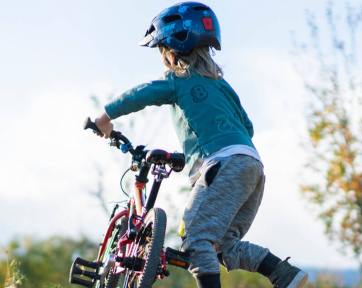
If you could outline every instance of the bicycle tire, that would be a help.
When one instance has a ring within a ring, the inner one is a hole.
[[[145,223],[145,228],[142,233],[139,243],[134,248],[133,255],[137,255],[137,257],[141,257],[145,262],[143,270],[140,274],[136,273],[134,269],[127,269],[123,283],[123,288],[131,288],[135,287],[140,288],[151,288],[157,277],[157,271],[161,262],[161,254],[164,244],[167,219],[166,214],[161,208],[155,208],[150,210],[146,216],[144,223]]]
[[[102,262],[104,262],[104,260],[108,258],[109,254],[114,251],[121,236],[123,236],[126,232],[128,228],[128,217],[124,216],[123,215],[116,223],[114,228],[112,232],[112,236],[108,240],[106,248],[102,257]],[[106,275],[105,284],[104,282],[102,286],[98,281],[96,288],[116,288],[120,278],[121,274],[117,274],[113,273],[113,267],[109,272],[107,276]]]
[[[105,285],[105,288],[116,288],[118,284],[121,274],[119,273],[117,274],[113,273],[113,267],[108,274]]]

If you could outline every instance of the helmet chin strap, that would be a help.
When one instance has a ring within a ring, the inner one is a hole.
[[[177,65],[180,58],[181,59],[188,64],[188,61],[183,57],[185,57],[189,56],[192,52],[193,51],[192,49],[184,52],[179,51],[169,52],[175,57],[175,61],[174,65]],[[160,51],[161,54],[163,50],[164,49],[165,49],[169,50],[170,48],[164,44],[159,44],[158,47]],[[172,66],[172,65],[167,57],[165,57],[165,59],[168,65]]]
[[[174,63],[173,65],[177,65],[180,58],[181,59],[188,64],[188,61],[183,57],[185,57],[189,56],[192,52],[194,50],[188,50],[190,51],[182,52],[178,51],[170,52],[174,57]],[[163,49],[170,49],[165,45],[161,45],[157,46],[159,47],[161,54]],[[168,65],[172,66],[171,62],[170,61],[168,57],[165,57],[165,60]]]
[[[175,56],[175,65],[177,65],[180,58],[181,57],[177,54],[173,56]]]
[[[188,64],[188,61],[183,57],[185,57],[189,56],[192,52],[194,50],[190,50],[185,52],[180,52],[178,51],[174,54],[175,58],[175,65],[177,65],[179,59],[181,59]]]
[[[173,55],[174,59],[174,63],[172,65],[170,62],[168,57],[166,57],[166,61],[170,66],[175,65],[175,66],[177,65],[179,60],[181,57],[176,51],[176,53],[168,52],[171,53]],[[184,58],[183,60],[185,61]]]
[[[166,56],[165,61],[166,61],[168,65],[172,66],[172,65]]]

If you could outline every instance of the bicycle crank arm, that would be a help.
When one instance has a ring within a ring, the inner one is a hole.
[[[100,283],[103,284],[110,270],[115,267],[117,256],[113,254],[109,254],[108,259],[106,261],[103,266],[104,267],[102,273],[99,275]]]

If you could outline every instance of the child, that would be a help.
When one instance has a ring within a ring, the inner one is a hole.
[[[167,8],[154,18],[140,45],[159,48],[164,65],[169,69],[161,80],[153,81],[137,86],[121,95],[106,106],[105,111],[94,121],[107,139],[113,128],[111,120],[130,113],[138,111],[150,105],[170,105],[173,123],[183,149],[188,167],[191,184],[193,188],[183,216],[182,229],[182,245],[181,250],[190,252],[192,256],[190,271],[196,279],[198,287],[207,288],[221,287],[219,262],[228,270],[241,269],[253,272],[258,272],[267,277],[278,288],[302,287],[306,282],[308,277],[306,273],[273,255],[265,248],[241,240],[247,232],[253,222],[262,198],[265,178],[260,157],[252,142],[253,126],[241,104],[239,98],[235,92],[223,78],[223,72],[210,56],[210,49],[221,50],[221,43],[219,23],[213,11],[206,5],[195,2],[183,2]]]

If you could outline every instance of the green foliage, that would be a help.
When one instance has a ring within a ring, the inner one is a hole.
[[[326,11],[328,32],[320,31],[313,14],[308,14],[308,22],[311,33],[311,39],[309,44],[298,45],[296,55],[301,57],[300,62],[305,66],[308,62],[312,68],[302,74],[307,90],[312,97],[310,101],[310,108],[307,114],[308,132],[310,141],[307,148],[311,156],[307,166],[315,175],[321,177],[300,187],[306,197],[320,208],[320,219],[325,223],[325,232],[331,240],[339,241],[346,250],[352,251],[362,265],[362,140],[361,136],[362,128],[361,108],[362,104],[362,90],[361,65],[356,54],[358,44],[362,39],[362,33],[358,29],[362,19],[362,7],[354,8],[347,5],[346,16],[346,23],[339,22],[340,16],[335,14],[333,2],[328,2]],[[326,35],[331,35],[328,40],[321,38]],[[321,42],[325,46],[329,44],[324,51],[321,46]]]
[[[91,260],[96,258],[98,247],[92,242],[86,239],[82,239],[77,241],[61,237],[52,237],[45,240],[38,240],[30,238],[16,239],[10,242],[6,248],[7,253],[1,253],[0,257],[0,281],[4,280],[4,288],[54,288],[81,287],[77,285],[70,285],[68,281],[68,277],[71,264],[75,257],[80,256],[85,259]],[[234,271],[227,273],[225,269],[221,267],[221,279],[222,287],[233,288],[265,288],[272,287],[268,279],[257,273],[252,273],[240,270]],[[158,288],[196,288],[196,282],[189,272],[182,269],[169,265],[170,276],[156,282],[153,287]],[[343,288],[343,281],[333,276],[324,273],[319,275],[314,283],[307,284],[306,288]],[[11,264],[8,263],[6,255],[10,258]]]
[[[262,287],[264,288],[273,287],[273,286],[268,279],[256,273],[252,273],[240,270],[227,273],[225,269],[221,267],[221,281],[222,287],[233,288],[258,288]],[[170,272],[170,276],[160,281],[156,281],[155,285],[152,287],[159,288],[196,288],[196,281],[189,272],[179,268],[169,265],[168,269]]]
[[[10,242],[7,248],[9,259],[13,259],[14,266],[10,283],[17,286],[10,286],[8,287],[41,288],[49,288],[70,287],[68,280],[69,271],[75,255],[81,255],[89,259],[95,259],[97,254],[98,248],[95,244],[87,239],[77,241],[66,238],[54,236],[46,240],[38,240],[30,238],[16,239]],[[7,271],[6,263],[1,262],[0,279],[8,279],[9,271]]]
[[[221,281],[222,287],[231,288],[272,288],[273,286],[268,279],[257,273],[252,273],[242,270],[232,271],[228,274],[225,269],[221,267]],[[196,282],[189,272],[182,269],[171,266],[167,266],[170,272],[170,276],[162,280],[157,280],[153,287],[158,288],[196,288]],[[325,273],[319,273],[314,282],[306,284],[305,288],[342,288],[346,287],[343,280],[333,275]],[[359,286],[348,287],[351,288],[358,288]]]
[[[341,288],[345,287],[340,279],[337,278],[332,275],[331,275],[324,273],[320,273],[317,277],[314,283],[311,283],[307,284],[305,288]],[[352,288],[354,287],[349,287]]]
[[[6,273],[5,280],[5,287],[17,288],[18,287],[22,286],[25,277],[21,272],[19,267],[19,263],[15,260],[13,260],[9,265],[7,254],[8,254],[6,251],[6,262],[4,262],[0,263],[0,271]],[[4,273],[0,273],[1,277],[2,275]]]
[[[239,270],[228,273],[226,271],[223,267],[222,270],[221,279],[222,287],[239,288],[256,288],[260,287],[269,288],[273,287],[273,286],[268,279],[261,275],[257,273],[252,273],[245,271]]]

